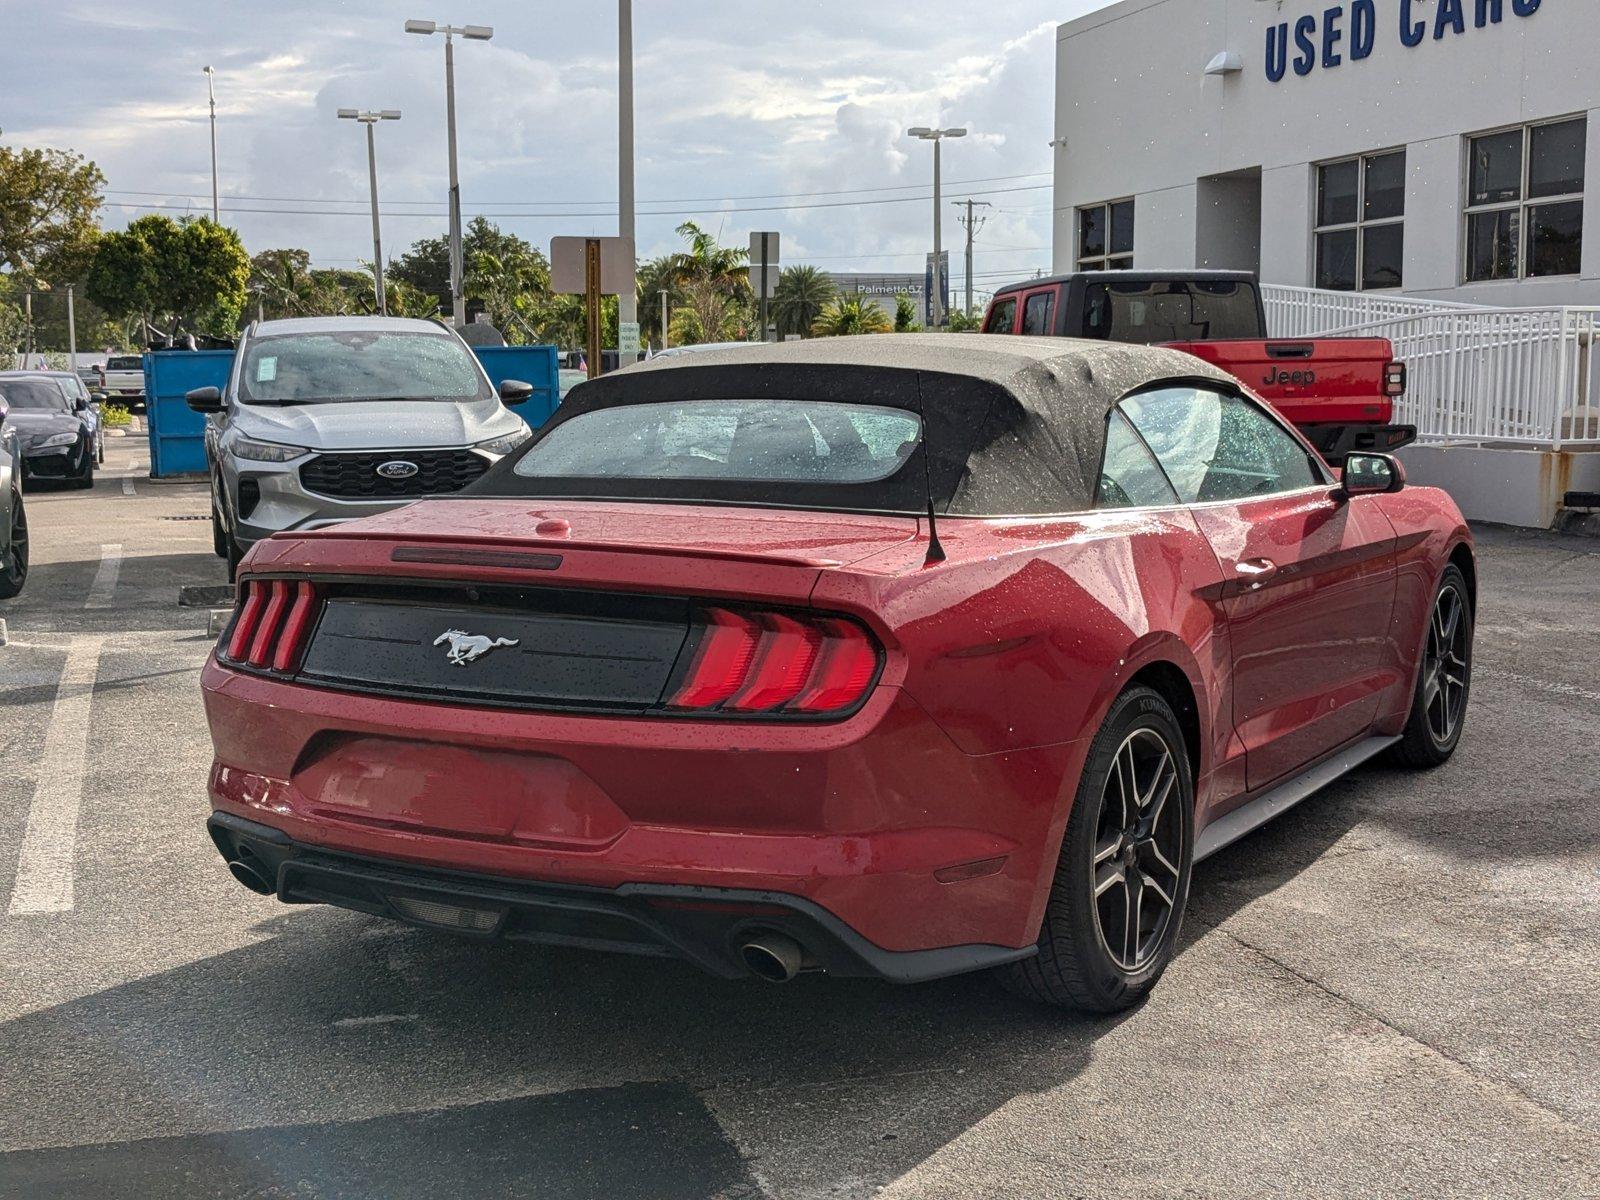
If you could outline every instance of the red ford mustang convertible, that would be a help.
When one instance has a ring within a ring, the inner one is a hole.
[[[242,566],[237,610],[202,678],[214,749],[209,832],[239,882],[289,903],[319,902],[481,936],[682,957],[720,976],[786,979],[806,969],[911,982],[991,967],[1027,996],[1101,1011],[1129,1006],[1151,987],[1173,955],[1193,864],[1381,751],[1414,768],[1442,764],[1457,746],[1467,705],[1475,587],[1471,535],[1448,496],[1408,486],[1394,459],[1355,453],[1337,479],[1301,437],[1231,377],[1172,350],[1062,340],[913,335],[829,340],[686,356],[581,384],[542,434],[463,493],[333,528],[272,536]]]

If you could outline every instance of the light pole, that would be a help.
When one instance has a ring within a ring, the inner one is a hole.
[[[619,51],[619,235],[632,243],[636,233],[635,208],[632,0],[619,0]],[[637,291],[634,262],[629,262],[626,285],[619,297],[618,324],[637,324]]]
[[[215,72],[213,66],[207,65],[202,69],[207,78],[209,110],[211,162],[213,223],[219,223],[219,204],[216,129],[216,108],[213,83]]]
[[[933,189],[933,241],[932,295],[930,299],[930,325],[936,329],[944,325],[941,280],[942,254],[941,170],[940,144],[943,139],[964,137],[968,132],[966,128],[946,128],[914,127],[907,130],[909,136],[933,142],[934,154]]]
[[[476,25],[455,26],[422,20],[407,20],[404,26],[405,32],[424,35],[445,34],[445,58],[449,184],[450,283],[454,324],[459,328],[465,325],[464,271],[456,135],[453,53],[453,37],[457,35],[470,40],[489,40],[493,35],[493,27]]]
[[[387,317],[386,290],[384,281],[375,154],[374,127],[380,121],[401,119],[400,110],[364,110],[342,108],[337,111],[338,118],[355,120],[365,125],[371,202],[375,288],[379,315]]]

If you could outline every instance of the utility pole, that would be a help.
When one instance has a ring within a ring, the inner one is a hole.
[[[216,129],[216,109],[213,83],[215,72],[213,66],[207,65],[202,69],[207,78],[210,130],[213,222],[219,224],[219,200]]]
[[[68,283],[66,291],[66,300],[69,348],[69,369],[76,371],[77,366],[76,359],[77,350],[75,320],[74,293],[74,285]]]
[[[384,281],[375,154],[374,127],[380,121],[401,119],[400,110],[364,110],[341,108],[337,114],[339,118],[356,120],[365,126],[369,176],[374,257],[374,275],[378,315],[387,317],[386,289]]]
[[[975,237],[987,220],[986,216],[976,216],[973,210],[977,207],[990,207],[989,202],[975,201],[970,198],[965,200],[952,202],[959,208],[965,206],[966,216],[959,218],[966,231],[965,266],[965,315],[971,316],[974,301],[973,292],[973,250]]]
[[[663,289],[659,292],[660,300],[661,342],[662,349],[668,348],[669,308],[669,293],[667,289]]]
[[[636,235],[634,159],[634,108],[632,0],[619,0],[618,12],[619,120],[619,235],[633,245]],[[627,271],[626,285],[619,295],[618,325],[633,325],[638,330],[636,264],[630,261]],[[619,365],[627,365],[630,357],[619,354]]]

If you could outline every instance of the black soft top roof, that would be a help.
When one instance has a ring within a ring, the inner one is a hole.
[[[918,412],[923,418],[923,445],[893,477],[865,484],[786,484],[778,495],[773,484],[717,481],[711,495],[704,480],[575,480],[515,474],[514,465],[537,441],[503,461],[469,490],[482,494],[572,495],[701,500],[872,511],[924,512],[930,491],[937,510],[959,515],[1021,515],[1080,511],[1091,506],[1103,450],[1106,412],[1131,391],[1168,380],[1205,380],[1235,388],[1234,378],[1192,356],[1156,347],[1073,339],[1008,337],[976,334],[909,334],[830,338],[711,351],[640,364],[576,386],[539,436],[590,411],[618,406],[712,398],[798,399],[884,405]]]

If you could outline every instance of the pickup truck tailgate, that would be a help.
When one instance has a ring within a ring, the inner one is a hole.
[[[1393,356],[1392,344],[1385,338],[1334,337],[1301,339],[1258,339],[1168,343],[1170,348],[1190,353],[1236,376],[1297,426],[1339,423],[1386,425],[1392,420],[1392,401],[1385,391],[1385,371]]]

